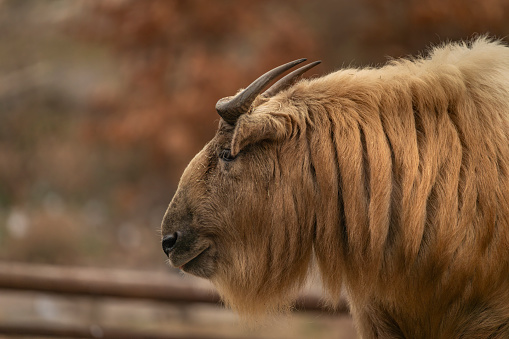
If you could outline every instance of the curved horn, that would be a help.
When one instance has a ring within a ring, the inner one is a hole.
[[[307,59],[303,58],[303,59],[296,60],[277,67],[267,72],[254,81],[246,88],[244,90],[233,97],[227,97],[219,100],[216,105],[216,109],[219,115],[227,122],[233,125],[237,121],[238,117],[248,111],[252,103],[269,82],[284,72],[298,64],[303,62]]]
[[[301,75],[310,69],[317,65],[321,63],[321,61],[316,61],[300,68],[290,73],[279,80],[263,93],[262,96],[269,98],[292,85],[294,81]]]

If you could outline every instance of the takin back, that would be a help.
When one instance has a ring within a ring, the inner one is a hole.
[[[262,93],[273,79],[304,60],[297,60],[269,71],[234,96],[220,99],[215,108],[221,117],[216,135],[194,158],[187,167],[162,222],[162,245],[171,265],[191,274],[212,280],[226,304],[248,320],[290,308],[313,265],[318,269],[327,299],[332,306],[338,302],[342,290],[346,290],[357,329],[363,338],[509,338],[509,49],[501,42],[482,37],[472,41],[444,45],[432,49],[426,57],[391,61],[382,68],[343,69],[319,78],[294,81],[301,74],[319,62],[309,64],[289,74]]]

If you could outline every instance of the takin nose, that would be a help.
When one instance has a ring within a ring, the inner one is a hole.
[[[168,256],[175,246],[179,237],[179,232],[174,232],[173,234],[164,236],[162,240],[162,248],[167,257]]]

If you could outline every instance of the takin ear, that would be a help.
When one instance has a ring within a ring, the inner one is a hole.
[[[231,152],[232,156],[236,155],[246,146],[264,140],[281,140],[285,138],[291,133],[292,127],[291,119],[288,114],[280,113],[261,113],[257,112],[255,113],[242,114],[237,121],[231,144]]]

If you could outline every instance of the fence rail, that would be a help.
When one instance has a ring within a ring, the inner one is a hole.
[[[195,303],[220,304],[220,297],[205,283],[201,284],[195,281],[164,273],[67,267],[0,262],[0,290],[36,291],[54,294],[95,297],[111,297],[127,299],[145,299],[186,305]],[[116,338],[133,339],[141,338],[194,339],[205,339],[200,336],[172,336],[149,333],[135,333],[117,329],[105,329],[100,327],[80,328],[64,327],[48,325],[40,326],[30,324],[0,324],[0,334],[9,335],[36,335],[50,337],[83,338],[97,338],[112,339]],[[295,311],[330,312],[323,304],[318,296],[307,294],[299,297],[295,305]],[[343,301],[334,313],[348,313],[347,303]]]
[[[171,275],[148,272],[66,267],[60,267],[45,265],[13,264],[8,263],[0,263],[0,289],[22,290],[82,296],[107,297],[115,297],[133,299],[145,299],[178,303],[219,303],[219,296],[208,289],[197,286],[191,282],[180,282]]]
[[[36,336],[38,338],[42,337],[65,338],[90,338],[113,339],[224,339],[224,337],[196,335],[173,335],[153,333],[143,332],[135,332],[124,329],[118,329],[106,328],[95,325],[88,327],[52,325],[16,324],[0,324],[0,334],[16,337]],[[254,338],[242,337],[241,339],[256,339]]]

